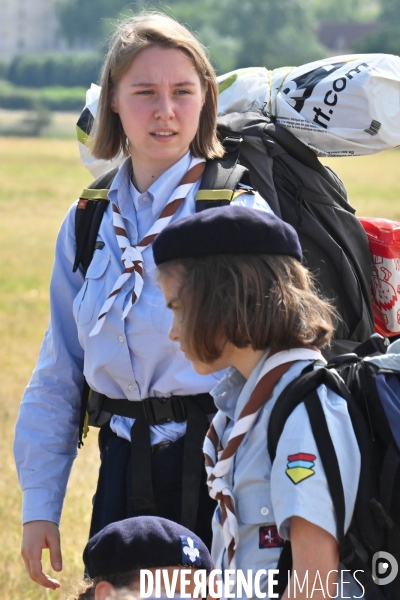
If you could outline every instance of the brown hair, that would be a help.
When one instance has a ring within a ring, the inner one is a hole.
[[[121,24],[116,30],[103,66],[100,83],[101,90],[94,130],[94,137],[91,148],[93,155],[100,158],[109,160],[118,155],[121,150],[127,157],[129,153],[129,144],[121,123],[119,115],[112,111],[111,103],[118,84],[131,65],[136,55],[144,49],[157,46],[182,50],[192,61],[206,93],[197,133],[189,148],[194,156],[210,159],[223,156],[224,150],[216,135],[217,106],[218,90],[215,73],[200,42],[181,24],[164,14],[158,13],[145,13]]]
[[[273,255],[217,255],[182,259],[165,263],[159,266],[159,278],[165,275],[176,277],[180,287],[177,300],[179,305],[185,347],[202,362],[210,364],[222,355],[221,340],[227,341],[239,348],[250,346],[255,350],[265,349],[271,346],[281,349],[311,345],[320,348],[328,344],[333,334],[336,313],[332,306],[317,293],[310,272],[292,257]]]
[[[139,581],[140,573],[140,569],[134,569],[125,573],[121,573],[95,577],[94,579],[86,579],[79,582],[75,592],[71,595],[67,596],[66,600],[95,600],[95,589],[98,583],[102,581],[106,581],[112,584],[116,588],[128,588],[135,582]]]

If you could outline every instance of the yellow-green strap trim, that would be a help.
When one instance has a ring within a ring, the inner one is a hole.
[[[198,201],[204,200],[211,201],[227,200],[230,201],[233,199],[233,191],[225,189],[220,189],[210,190],[204,189],[197,192],[195,200]]]
[[[85,133],[77,124],[76,129],[77,137],[78,141],[84,145],[88,145],[88,141],[90,137],[87,133]]]
[[[109,190],[107,189],[84,189],[81,195],[80,196],[81,199],[96,200],[103,199],[108,200],[108,194]]]

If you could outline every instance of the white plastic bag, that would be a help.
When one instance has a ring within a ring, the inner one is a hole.
[[[235,71],[218,78],[222,89],[219,100],[219,111],[225,113],[248,110],[252,108],[262,108],[320,156],[338,156],[370,154],[383,150],[400,146],[400,56],[380,54],[366,54],[333,57],[293,68],[282,68],[271,71],[262,68]]]
[[[118,166],[123,162],[124,158],[122,154],[112,160],[96,159],[91,152],[88,136],[77,126],[77,133],[80,156],[83,164],[95,178],[99,177],[108,171]],[[88,109],[93,117],[93,120],[96,115],[101,88],[95,84],[91,84],[90,88],[86,93],[86,103],[82,112]]]

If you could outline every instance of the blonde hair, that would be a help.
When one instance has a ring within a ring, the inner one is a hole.
[[[186,28],[175,20],[162,13],[145,13],[127,21],[117,28],[111,41],[111,45],[103,66],[100,83],[101,90],[97,114],[93,132],[94,138],[91,148],[92,154],[98,158],[109,160],[118,155],[121,150],[127,157],[129,153],[129,144],[121,123],[119,115],[111,110],[111,103],[118,84],[131,65],[136,55],[142,50],[156,46],[166,48],[178,49],[185,53],[193,63],[205,93],[205,101],[200,117],[199,125],[195,138],[191,141],[190,149],[194,156],[210,159],[224,156],[224,150],[216,135],[218,88],[214,70],[207,57],[204,47]]]
[[[178,298],[184,344],[191,354],[206,364],[211,364],[221,356],[225,340],[240,348],[249,346],[254,350],[262,350],[272,346],[279,349],[307,346],[323,347],[329,344],[334,332],[334,324],[337,314],[332,306],[318,294],[309,271],[291,256],[246,254],[242,255],[218,255],[181,259],[159,265],[159,278],[170,276],[175,278],[179,285]]]

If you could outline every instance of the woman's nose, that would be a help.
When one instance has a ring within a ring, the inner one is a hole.
[[[174,110],[173,101],[169,94],[161,94],[157,100],[157,104],[155,112],[155,117],[166,121],[174,117],[175,113]]]
[[[174,318],[173,322],[169,331],[168,336],[171,341],[178,342],[180,339],[179,332],[179,328],[176,323],[176,319]]]

